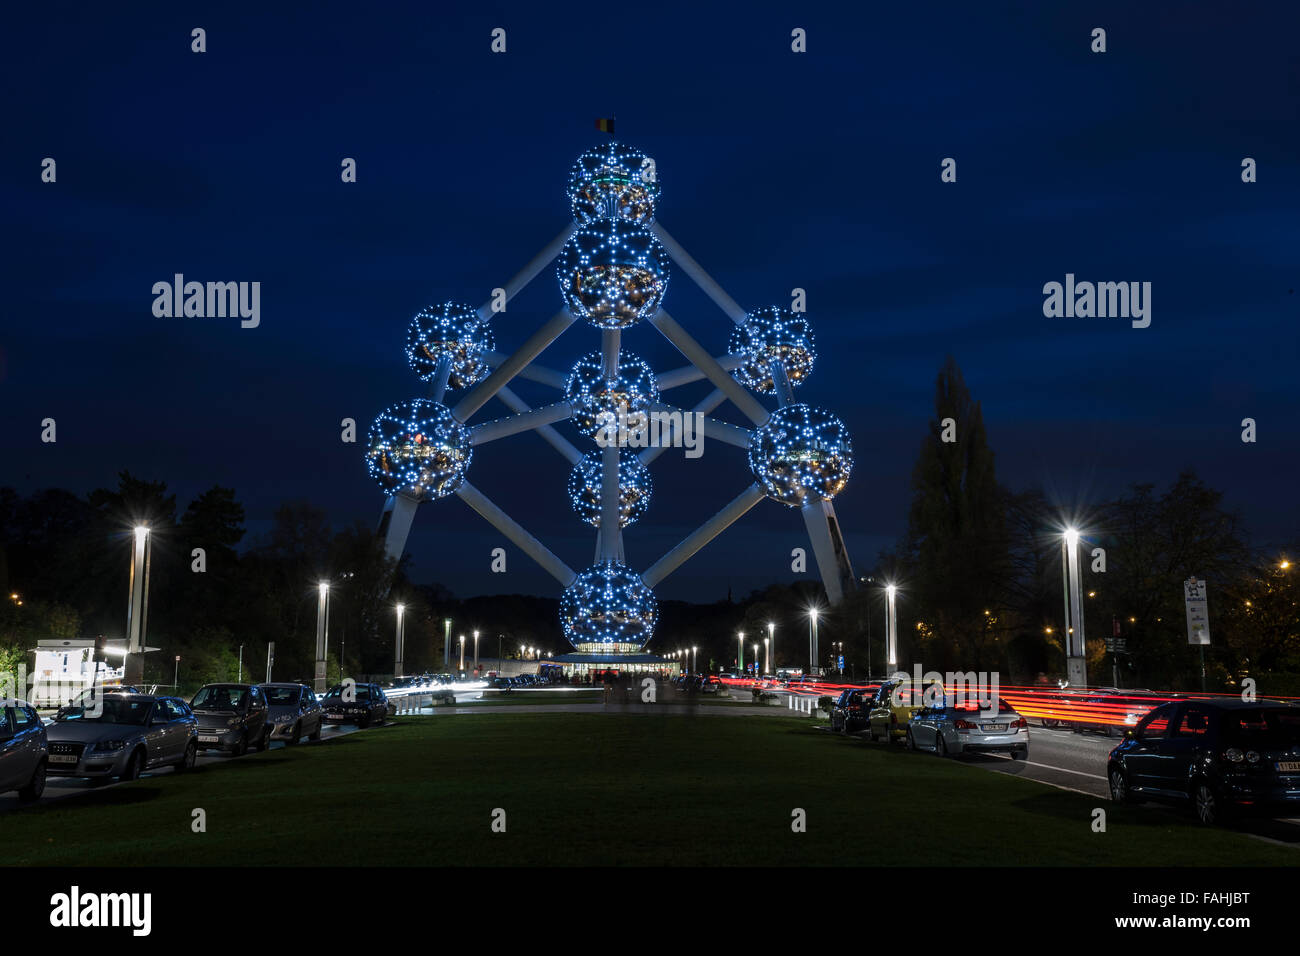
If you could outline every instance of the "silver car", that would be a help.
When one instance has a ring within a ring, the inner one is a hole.
[[[270,739],[282,741],[290,745],[296,745],[304,735],[313,740],[321,739],[322,721],[322,711],[311,688],[295,683],[270,683],[259,685],[266,699],[268,709],[266,721],[272,728]]]
[[[98,712],[70,712],[47,727],[49,758],[48,773],[56,775],[135,780],[145,771],[172,765],[179,771],[192,769],[197,755],[197,723],[186,702],[180,698],[135,694],[104,694]]]
[[[47,768],[48,746],[46,730],[35,709],[25,702],[11,699],[3,701],[0,710],[0,793],[17,790],[22,801],[27,802],[38,800],[44,791]]]
[[[955,756],[967,753],[1006,752],[1018,760],[1028,760],[1029,736],[1027,722],[1006,701],[999,699],[996,707],[986,712],[976,703],[923,707],[914,713],[906,727],[906,745],[909,750],[929,750],[941,756]]]

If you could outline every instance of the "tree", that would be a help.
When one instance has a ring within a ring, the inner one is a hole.
[[[965,668],[995,668],[1001,664],[1003,629],[989,620],[1000,621],[1007,600],[1012,568],[1001,493],[996,481],[993,453],[988,444],[980,405],[972,399],[954,359],[949,357],[936,380],[935,416],[913,470],[909,528],[900,552],[909,604],[917,609],[916,649],[927,658],[925,666],[944,671],[960,663]]]

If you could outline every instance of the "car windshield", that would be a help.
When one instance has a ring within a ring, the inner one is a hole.
[[[356,685],[353,689],[356,701],[367,701],[370,697],[370,689],[365,685]],[[325,696],[325,700],[339,700],[343,698],[343,686],[336,686],[329,691]]]
[[[145,699],[109,696],[104,698],[97,716],[86,716],[81,711],[68,715],[63,719],[72,719],[90,722],[100,722],[110,724],[144,725],[152,707],[152,699]]]
[[[300,689],[296,687],[263,687],[268,705],[275,706],[296,705],[299,701]]]
[[[1278,708],[1260,708],[1256,709],[1234,710],[1225,712],[1223,721],[1224,737],[1227,742],[1257,749],[1289,749],[1300,744],[1300,709]]]
[[[201,689],[192,700],[190,705],[192,709],[198,710],[221,711],[233,711],[238,709],[244,701],[248,692],[244,687],[210,686]]]

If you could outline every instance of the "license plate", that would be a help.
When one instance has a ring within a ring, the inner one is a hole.
[[[327,719],[342,719],[343,715],[340,713],[335,713],[331,712],[326,714]]]
[[[1276,769],[1280,772],[1284,772],[1293,773],[1300,772],[1300,761],[1285,761],[1276,763]]]
[[[1001,732],[1007,730],[1007,725],[1003,723],[999,723],[997,724],[989,724],[983,725],[983,729],[988,732]]]
[[[68,764],[74,764],[77,762],[78,758],[74,755],[50,754],[49,759],[50,763]]]
[[[199,742],[210,743],[214,743],[218,741],[218,737],[214,735],[199,735],[198,738]]]

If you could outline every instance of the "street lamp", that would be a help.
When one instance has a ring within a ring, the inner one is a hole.
[[[477,675],[479,668],[479,630],[473,630],[474,644],[474,670]]]
[[[818,624],[818,608],[814,606],[809,609],[809,676],[815,676],[817,669],[817,663],[819,656],[817,624]]]
[[[756,642],[752,644],[753,655],[752,653],[753,661],[753,666],[756,672],[757,670],[757,664],[758,656],[757,652],[758,648],[758,644]]]
[[[774,622],[769,621],[768,624],[771,658],[775,660],[775,649],[774,630],[775,626]],[[764,668],[768,673],[772,673],[771,665]],[[766,660],[767,654],[765,651],[765,664],[770,663]]]
[[[898,669],[897,652],[897,631],[896,598],[897,586],[891,583],[886,586],[887,604],[887,671],[891,674],[896,673]]]
[[[460,652],[458,672],[463,675],[465,668],[465,637],[462,633],[459,637]]]
[[[444,670],[449,670],[450,660],[449,656],[450,642],[450,631],[452,623],[452,618],[444,618]]]
[[[151,551],[149,529],[145,524],[134,527],[134,549],[130,573],[126,655],[124,662],[124,678],[128,684],[143,683],[143,660],[148,598],[149,560]],[[15,595],[15,600],[22,604]]]
[[[692,649],[692,671],[698,673],[698,647],[694,646]]]
[[[771,674],[770,658],[771,642],[771,638],[764,638],[764,673]]]
[[[1073,687],[1085,687],[1087,683],[1085,648],[1086,648],[1079,564],[1079,532],[1071,526],[1065,529],[1063,540],[1063,584],[1066,590],[1066,628],[1065,635],[1067,666],[1066,678]]]
[[[744,671],[743,648],[744,635],[744,631],[738,631],[738,669],[742,674]]]
[[[326,690],[327,677],[326,666],[328,641],[329,583],[321,580],[318,585],[318,603],[316,659],[314,681],[314,689],[317,694],[323,694]]]
[[[400,603],[396,605],[395,661],[394,677],[403,677],[404,637],[404,605]]]

